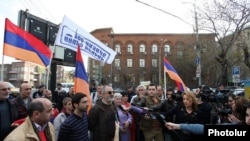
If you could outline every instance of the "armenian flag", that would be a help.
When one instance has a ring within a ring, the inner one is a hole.
[[[179,91],[184,92],[186,88],[185,84],[184,83],[174,68],[170,63],[166,57],[164,57],[164,71],[167,72],[170,78],[175,81]]]
[[[7,18],[6,17],[5,21],[4,46],[3,49],[3,55],[9,56],[18,59],[31,62],[39,65],[47,67],[50,63],[52,57],[52,53],[48,46],[47,46],[40,40],[31,34],[20,28],[14,24]]]
[[[87,103],[92,103],[91,100],[92,102],[90,95],[88,80],[88,78],[87,74],[85,70],[84,64],[81,53],[80,47],[79,45],[77,50],[76,57],[76,65],[75,72],[74,85],[75,93],[79,92],[82,93],[86,94],[89,102]],[[92,104],[89,104],[88,111],[90,110]]]

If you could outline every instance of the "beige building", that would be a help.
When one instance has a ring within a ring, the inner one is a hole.
[[[22,61],[18,62],[13,62],[10,64],[4,64],[4,68],[3,75],[4,75],[3,80],[9,82],[13,84],[14,86],[19,87],[21,83],[26,82],[26,83],[30,83],[34,88],[42,84],[46,84],[46,69],[43,67],[36,65],[36,64],[25,61]],[[68,73],[64,71],[64,67],[62,66],[57,66],[57,71],[56,76],[57,82],[66,82],[67,79],[65,74]]]

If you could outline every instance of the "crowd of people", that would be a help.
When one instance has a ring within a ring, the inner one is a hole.
[[[99,84],[91,93],[92,103],[88,100],[87,95],[83,93],[75,93],[73,86],[67,93],[62,89],[62,85],[58,82],[57,87],[54,91],[46,89],[44,85],[39,86],[37,91],[32,94],[30,84],[26,83],[20,84],[20,94],[15,98],[10,98],[10,89],[6,82],[0,82],[0,140],[9,141],[57,141],[151,141],[191,141],[201,139],[204,132],[204,125],[210,124],[233,125],[250,125],[250,101],[245,97],[227,93],[227,99],[225,103],[220,101],[221,96],[225,95],[219,87],[214,101],[211,101],[210,94],[206,93],[207,91],[200,87],[196,92],[189,91],[181,92],[169,87],[165,92],[161,85],[151,84],[147,86],[139,85],[137,87],[129,86],[125,92],[114,92],[112,86]],[[92,108],[88,111],[88,107],[91,103]]]

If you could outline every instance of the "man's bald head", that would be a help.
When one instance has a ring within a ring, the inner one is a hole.
[[[42,111],[44,111],[46,107],[50,107],[51,106],[52,108],[52,102],[49,100],[45,98],[35,98],[37,99],[33,99],[29,106],[27,110],[28,114],[28,116],[29,116],[31,117],[34,111],[44,112]]]
[[[20,86],[20,93],[22,98],[28,98],[30,96],[31,92],[31,85],[28,83],[22,83]]]
[[[46,98],[37,98],[33,100],[32,101],[28,108],[28,116],[30,117],[31,121],[32,121],[42,126],[46,124],[50,121],[51,117],[51,116],[53,113],[53,111],[52,102]]]

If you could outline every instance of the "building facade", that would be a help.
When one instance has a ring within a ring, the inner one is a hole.
[[[42,84],[46,84],[47,80],[46,75],[47,77],[46,70],[46,69],[37,65],[36,64],[25,61],[21,61],[19,62],[13,62],[10,64],[4,64],[3,69],[4,69],[3,74],[3,81],[6,81],[12,83],[15,87],[19,87],[21,83],[28,83],[32,85],[35,88],[40,85]],[[69,80],[67,77],[67,72],[65,71],[63,66],[58,65],[57,68],[56,76],[57,82],[68,82]],[[73,80],[71,79],[70,79],[71,81]]]
[[[163,85],[164,76],[163,59],[165,57],[167,57],[187,86],[193,87],[197,86],[196,71],[197,67],[195,61],[197,54],[197,48],[203,53],[202,59],[206,59],[212,55],[208,53],[214,50],[215,42],[215,38],[214,34],[199,34],[199,46],[196,47],[196,38],[195,34],[125,34],[118,34],[114,33],[112,28],[106,28],[104,29],[100,29],[94,30],[91,34],[108,46],[117,52],[117,54],[112,64],[105,64],[90,58],[89,61],[88,71],[91,82],[95,82],[92,80],[96,80],[102,83],[111,84],[115,88],[121,88],[125,89],[129,85],[133,85],[135,86],[139,84],[143,81],[150,81],[157,84]],[[171,85],[175,86],[175,84],[167,76],[167,85]]]

